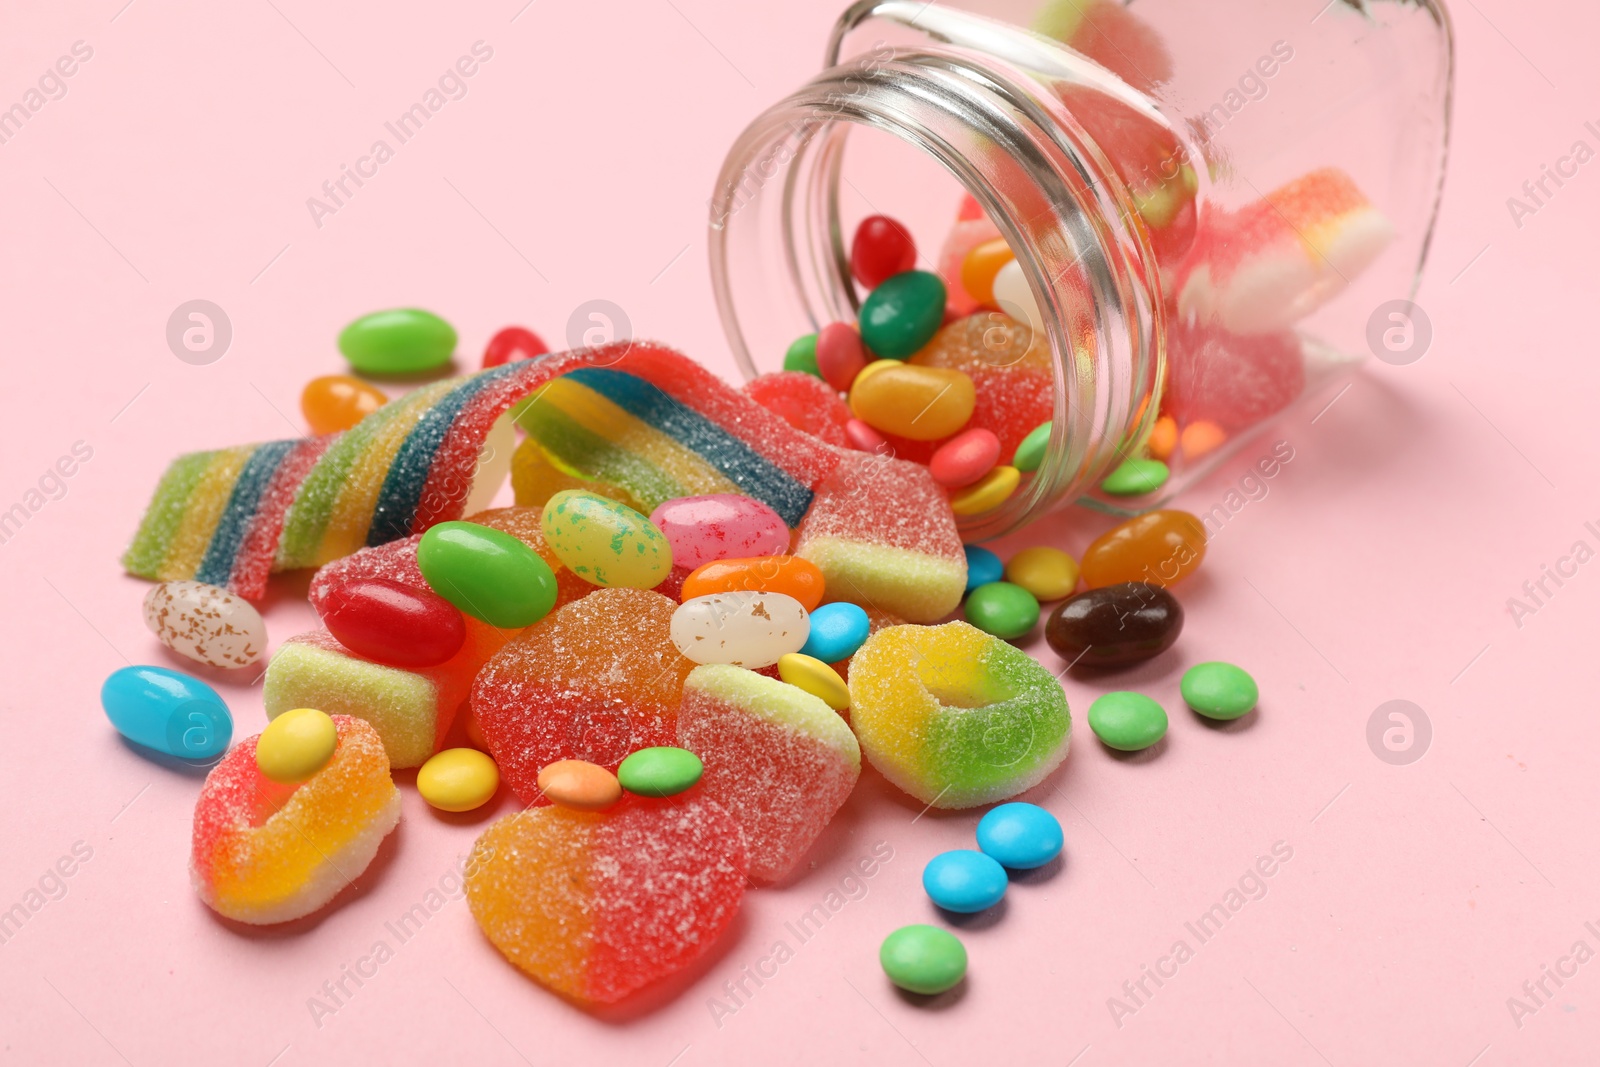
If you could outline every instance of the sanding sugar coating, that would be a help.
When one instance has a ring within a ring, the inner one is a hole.
[[[1057,680],[1026,653],[967,624],[956,621],[938,626],[894,626],[876,632],[850,661],[851,719],[864,754],[891,782],[926,804],[948,809],[973,807],[1012,797],[1041,782],[1067,755],[1071,722],[1065,694]]]
[[[493,823],[478,840],[468,861],[466,888],[471,913],[489,940],[516,966],[552,990],[582,1002],[611,1003],[656,980],[681,970],[703,954],[733,919],[745,891],[748,868],[742,831],[725,809],[695,791],[659,800],[629,797],[607,812],[588,812],[550,805],[512,814]]]

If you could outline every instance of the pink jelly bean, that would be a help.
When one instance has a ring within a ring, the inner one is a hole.
[[[818,370],[829,385],[842,392],[848,391],[855,378],[868,362],[857,328],[845,323],[832,323],[819,332],[816,345],[816,361]]]
[[[935,481],[944,486],[952,488],[963,487],[977,482],[995,466],[1001,451],[1000,439],[990,430],[982,428],[971,428],[950,438],[934,453],[929,462],[929,470]]]
[[[467,635],[462,613],[436,593],[379,577],[352,580],[328,592],[322,607],[324,626],[342,645],[358,655],[390,665],[411,668],[435,666],[453,657],[461,648]]]
[[[882,454],[892,452],[892,447],[884,436],[860,419],[851,418],[845,425],[845,434],[851,446],[857,450]]]
[[[695,569],[706,563],[722,559],[756,557],[786,554],[790,546],[790,532],[780,516],[765,504],[739,494],[715,494],[669,500],[658,506],[649,518],[665,535],[672,549],[675,568]]]

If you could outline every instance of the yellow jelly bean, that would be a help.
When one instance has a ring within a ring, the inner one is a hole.
[[[289,784],[304,782],[314,776],[332,758],[338,742],[337,729],[330,716],[317,709],[299,708],[284,712],[271,721],[258,739],[255,753],[257,765],[263,776],[274,782]]]
[[[849,690],[841,676],[829,665],[816,658],[798,653],[789,653],[780,657],[777,665],[781,680],[819,698],[835,711],[847,709],[851,701]]]
[[[850,391],[849,406],[856,416],[878,430],[914,440],[929,441],[945,438],[961,430],[972,416],[976,395],[973,380],[964,373],[953,369],[906,364],[884,359],[882,369],[858,375]]]
[[[1079,574],[1078,563],[1068,554],[1058,549],[1046,546],[1035,546],[1019,551],[1008,560],[1005,567],[1005,576],[1008,581],[1023,588],[1041,602],[1060,600],[1071,594],[1077,585]]]
[[[1012,495],[1020,483],[1021,473],[1013,466],[997,466],[979,481],[953,495],[950,499],[950,506],[956,516],[968,516],[981,514],[997,507]]]
[[[488,802],[499,788],[500,776],[495,762],[483,752],[468,747],[442,750],[429,758],[417,772],[417,787],[424,800],[433,807],[447,812],[463,812],[475,809]]]

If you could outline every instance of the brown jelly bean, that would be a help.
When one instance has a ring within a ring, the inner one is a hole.
[[[1047,621],[1045,637],[1052,649],[1067,661],[1093,667],[1117,667],[1143,662],[1173,646],[1183,626],[1183,609],[1175,597],[1163,587],[1146,582],[1124,582],[1089,590],[1071,597],[1058,606]]]

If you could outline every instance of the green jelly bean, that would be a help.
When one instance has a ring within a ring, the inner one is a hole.
[[[1120,691],[1103,694],[1092,703],[1088,712],[1088,722],[1091,729],[1101,741],[1111,748],[1123,751],[1137,751],[1148,747],[1164,737],[1168,727],[1168,717],[1164,710],[1156,701],[1139,693]]]
[[[1101,489],[1107,494],[1117,496],[1136,496],[1155,491],[1167,481],[1170,473],[1168,466],[1162,461],[1145,458],[1134,458],[1125,461],[1108,475],[1101,484]]]
[[[664,746],[638,750],[626,757],[618,767],[617,778],[623,788],[634,794],[650,797],[668,797],[684,792],[700,781],[704,768],[701,760],[694,753],[682,748]]]
[[[1024,588],[1011,582],[997,581],[978,586],[967,597],[963,610],[966,620],[979,629],[994,636],[1008,640],[1026,635],[1038,621],[1041,609],[1038,600]]]
[[[424,534],[417,548],[417,565],[431,588],[463,612],[498,628],[522,628],[540,620],[552,609],[558,592],[551,567],[524,542],[503,532],[474,523],[453,520],[435,525]]]
[[[356,370],[370,374],[411,374],[433,370],[450,363],[457,341],[457,333],[451,325],[433,313],[419,309],[393,309],[371,313],[347,325],[338,337],[338,348]]]
[[[862,340],[877,356],[900,360],[908,359],[930,341],[942,325],[946,302],[946,286],[937,275],[923,271],[908,271],[889,278],[873,289],[861,306],[859,325]]]
[[[1180,684],[1180,691],[1185,702],[1199,714],[1216,720],[1232,720],[1247,714],[1255,707],[1259,699],[1259,691],[1256,683],[1249,673],[1230,663],[1214,661],[1195,665],[1185,672]]]
[[[818,336],[815,332],[799,337],[789,345],[782,364],[785,371],[796,371],[822,377],[817,365],[816,348]]]
[[[895,985],[910,992],[922,994],[938,994],[952,988],[961,981],[967,970],[967,953],[960,940],[945,930],[925,924],[913,924],[899,928],[886,937],[880,948],[880,962],[886,974]]]
[[[1036,471],[1041,464],[1048,448],[1053,422],[1047,420],[1028,433],[1020,443],[1015,451],[1011,465],[1020,471],[1027,472]]]

